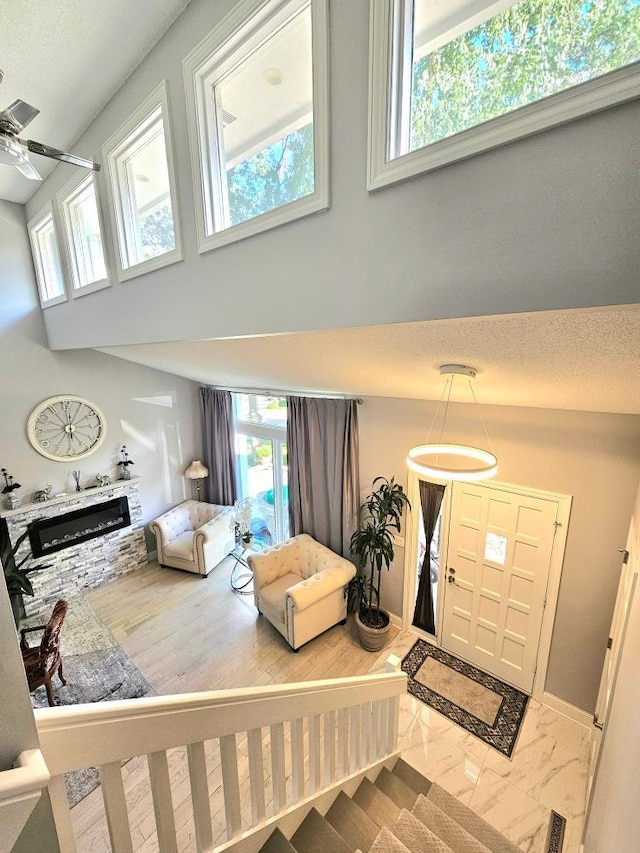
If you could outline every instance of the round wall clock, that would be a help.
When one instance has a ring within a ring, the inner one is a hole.
[[[94,452],[102,443],[106,434],[106,423],[104,415],[95,404],[84,398],[72,395],[62,395],[46,399],[34,408],[28,420],[27,429],[29,441],[38,452],[49,459],[59,461],[84,458]]]

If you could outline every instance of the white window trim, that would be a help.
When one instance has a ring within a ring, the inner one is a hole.
[[[282,8],[291,4],[291,0],[243,0],[220,23],[183,61],[183,67],[195,202],[198,250],[203,253],[329,208],[329,113],[328,0],[310,0],[312,28],[314,154],[314,173],[315,191],[310,195],[231,227],[214,232],[215,213],[211,208],[218,202],[208,194],[211,183],[211,170],[209,162],[209,135],[206,123],[206,81],[213,67],[217,67],[226,56],[238,50],[243,44],[242,30],[249,21],[253,27],[261,26]],[[299,0],[299,7],[306,5],[307,0]]]
[[[400,71],[404,64],[402,58],[407,48],[407,29],[402,26],[403,0],[370,0],[369,101],[369,132],[367,188],[371,191],[444,166],[608,108],[640,97],[640,63],[636,63],[568,89],[413,152],[391,159],[402,131],[396,127],[402,95],[403,81]]]
[[[109,215],[115,239],[115,254],[118,279],[122,282],[183,260],[180,218],[177,187],[174,150],[172,139],[170,111],[167,81],[163,80],[140,106],[102,146],[103,163],[107,173]],[[159,107],[161,108],[168,169],[170,195],[174,230],[175,248],[170,251],[131,266],[126,267],[123,260],[124,232],[124,214],[120,207],[120,192],[116,189],[118,185],[118,156],[124,141]]]
[[[59,235],[59,224],[53,202],[49,202],[30,220],[27,225],[35,271],[37,288],[41,307],[44,309],[68,301],[66,282],[67,278],[63,254],[61,250]],[[35,233],[48,216],[52,218],[55,242],[57,247],[61,278],[63,287],[63,293],[56,297],[45,299],[44,294],[46,289],[39,246],[35,237]]]
[[[80,172],[72,177],[57,194],[56,198],[63,227],[63,240],[66,265],[70,273],[72,287],[71,294],[72,298],[77,298],[105,288],[111,285],[108,257],[105,240],[105,228],[98,183],[94,171],[88,174]],[[73,224],[70,219],[68,203],[71,196],[75,194],[80,186],[88,181],[92,182],[94,188],[102,246],[103,257],[106,273],[106,277],[84,285],[80,283],[75,243],[72,236]]]

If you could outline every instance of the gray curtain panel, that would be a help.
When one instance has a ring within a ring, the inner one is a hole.
[[[204,480],[204,493],[206,501],[219,505],[232,505],[237,498],[234,439],[235,439],[231,392],[203,386],[200,390],[200,407],[203,447],[203,461],[209,470],[209,477]]]
[[[426,548],[423,563],[421,568],[413,620],[412,624],[434,635],[436,632],[431,580],[430,555],[430,548],[445,490],[445,486],[420,480],[419,484],[421,505],[425,532]]]
[[[292,536],[305,532],[338,554],[349,557],[349,541],[357,526],[359,498],[359,475],[357,403],[353,400],[323,399],[288,396],[287,401],[287,429],[290,532]]]

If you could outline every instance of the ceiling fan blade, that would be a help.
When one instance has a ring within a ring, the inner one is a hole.
[[[22,100],[16,100],[8,107],[0,113],[0,121],[10,122],[15,129],[16,133],[21,131],[25,127],[38,115],[40,111]]]
[[[16,164],[19,171],[26,177],[33,180],[42,180],[41,176],[33,166],[29,160],[26,160],[24,163]]]
[[[51,158],[96,171],[100,171],[101,165],[94,162],[40,143],[32,140],[26,140],[24,143],[30,152],[36,153]]]

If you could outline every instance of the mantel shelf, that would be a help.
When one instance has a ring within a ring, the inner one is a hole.
[[[80,497],[104,493],[122,486],[129,486],[137,485],[141,478],[138,476],[132,476],[129,480],[119,479],[114,481],[108,485],[82,489],[81,491],[75,491],[53,497],[46,501],[22,504],[14,509],[1,508],[0,512],[0,518],[11,518],[32,510],[40,508],[44,509],[48,507],[76,500]]]

